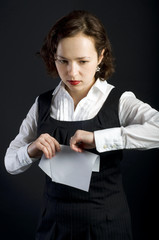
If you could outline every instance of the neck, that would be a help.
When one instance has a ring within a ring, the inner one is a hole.
[[[86,87],[79,90],[77,90],[71,91],[65,84],[65,88],[68,92],[72,98],[74,102],[74,109],[75,109],[79,102],[85,97],[86,97],[89,91],[93,85],[94,84],[94,80],[90,85]]]
[[[80,92],[82,93],[76,92],[71,92],[67,89],[66,89],[72,98],[74,102],[74,110],[78,104],[83,98],[87,96],[88,92],[89,91],[85,92]]]

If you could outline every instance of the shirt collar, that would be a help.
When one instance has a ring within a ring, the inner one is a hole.
[[[105,80],[103,81],[98,78],[94,84],[89,91],[87,97],[91,98],[92,94],[93,96],[94,91],[98,90],[96,91],[103,93],[101,94],[105,94],[107,89],[107,81]],[[60,90],[63,90],[65,93],[66,89],[65,91],[65,86],[63,82],[61,80],[60,82],[53,92],[52,95],[58,94],[56,93]]]
[[[96,88],[97,89],[102,93],[105,94],[107,89],[107,81],[105,80],[102,81],[102,80],[98,78],[95,83],[90,90],[92,89],[92,90]]]
[[[65,91],[65,87],[63,82],[61,80],[60,82],[54,90],[52,94],[52,95],[56,95],[58,91],[62,89],[62,87]]]

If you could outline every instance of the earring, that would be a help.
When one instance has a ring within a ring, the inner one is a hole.
[[[96,72],[99,72],[100,71],[100,67],[98,66],[97,65]]]

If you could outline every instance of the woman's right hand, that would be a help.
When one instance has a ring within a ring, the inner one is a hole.
[[[60,150],[60,145],[56,139],[49,135],[50,134],[44,133],[46,134],[41,134],[37,139],[28,146],[28,155],[32,158],[36,158],[41,157],[44,152],[45,157],[48,158],[48,159],[53,157],[54,156],[55,156],[56,151],[59,152]]]

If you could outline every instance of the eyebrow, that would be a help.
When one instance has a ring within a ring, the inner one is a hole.
[[[75,59],[78,60],[86,58],[89,58],[90,60],[90,57],[84,56],[83,57],[79,57]],[[68,59],[62,56],[58,55],[56,56],[59,57],[63,59],[67,59],[68,61]]]

